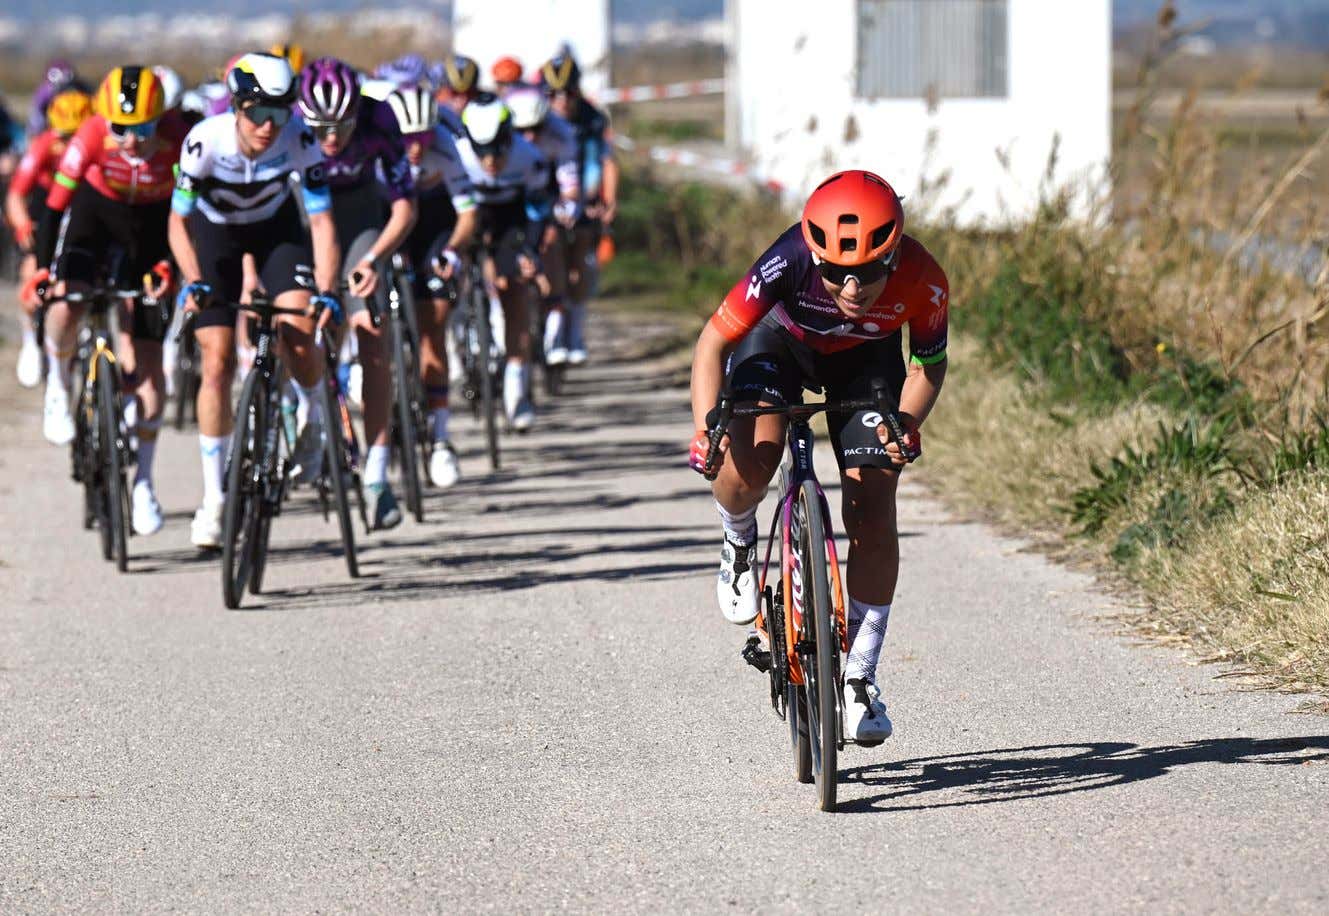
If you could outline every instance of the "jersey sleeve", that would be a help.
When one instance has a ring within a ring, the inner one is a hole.
[[[35,138],[22,157],[9,184],[9,191],[25,198],[35,185],[48,160],[55,135],[48,131]]]
[[[756,326],[767,313],[777,305],[790,299],[797,281],[801,238],[795,240],[793,236],[799,229],[795,226],[780,237],[753,265],[747,274],[735,284],[711,318],[709,323],[729,342],[737,342]]]
[[[84,121],[72,138],[62,157],[53,177],[53,181],[46,205],[53,211],[63,211],[68,205],[88,169],[96,160],[105,137],[105,121],[99,117],[91,117]]]
[[[307,213],[316,214],[330,211],[332,203],[324,157],[312,129],[302,123],[298,127],[299,132],[296,139],[297,153],[295,157],[295,172],[300,181],[303,202]]]
[[[400,129],[390,107],[383,102],[375,102],[372,121],[379,137],[378,161],[382,168],[384,185],[390,201],[416,197],[415,184]]]
[[[435,149],[440,155],[442,163],[442,177],[456,212],[460,214],[476,208],[476,201],[474,183],[462,162],[454,138],[446,128],[439,126],[435,132]]]
[[[205,141],[206,121],[202,121],[186,135],[181,146],[180,157],[176,170],[176,180],[171,199],[172,210],[182,216],[186,216],[194,210],[203,185],[208,175],[208,165],[209,155]]]
[[[947,359],[949,291],[947,276],[931,257],[927,255],[927,262],[923,267],[914,295],[915,307],[909,319],[911,360],[914,364],[926,366],[940,363]]]

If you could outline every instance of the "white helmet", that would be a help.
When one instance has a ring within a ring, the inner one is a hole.
[[[538,128],[547,118],[549,110],[549,102],[547,96],[540,90],[533,88],[512,90],[504,100],[512,112],[513,126],[519,130],[528,130]]]
[[[377,101],[385,101],[389,95],[396,89],[396,85],[389,80],[379,79],[366,79],[361,82],[360,92],[363,97],[371,98]]]
[[[505,154],[514,141],[511,112],[503,100],[491,93],[482,93],[464,107],[461,117],[471,145],[478,156]]]
[[[156,65],[151,68],[162,86],[164,99],[164,112],[175,108],[181,104],[184,88],[182,80],[176,71],[163,65]]]
[[[226,75],[226,85],[233,99],[238,102],[251,99],[264,104],[291,104],[295,99],[297,87],[294,74],[286,58],[264,53],[252,52],[243,55],[235,61]]]
[[[386,96],[385,102],[391,107],[403,135],[416,134],[431,130],[438,124],[438,105],[433,93],[423,86],[396,89]]]

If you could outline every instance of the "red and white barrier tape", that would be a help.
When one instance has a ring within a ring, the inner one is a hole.
[[[725,86],[725,81],[722,77],[704,80],[655,85],[648,85],[607,89],[597,95],[597,101],[608,104],[666,99],[674,99],[723,93]]]
[[[718,175],[745,178],[778,195],[784,192],[785,186],[779,181],[756,172],[750,164],[740,160],[707,156],[693,151],[666,147],[652,147],[650,153],[652,160],[658,163],[703,171]]]

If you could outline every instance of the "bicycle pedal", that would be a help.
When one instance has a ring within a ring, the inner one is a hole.
[[[761,648],[759,636],[750,636],[747,640],[744,647],[741,651],[741,656],[746,663],[757,669],[762,673],[768,673],[771,668],[771,656],[770,652]]]

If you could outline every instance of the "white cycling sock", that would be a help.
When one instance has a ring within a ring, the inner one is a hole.
[[[52,340],[48,338],[45,343],[45,347],[47,358],[47,387],[53,386],[59,390],[67,393],[71,384],[72,369],[70,361],[74,353],[73,349],[61,351]]]
[[[151,479],[158,434],[162,422],[160,417],[153,421],[143,420],[137,424],[138,445],[136,451],[136,464],[134,478],[134,484]]]
[[[546,318],[543,342],[545,352],[556,349],[560,346],[564,323],[564,313],[562,307],[551,308]]]
[[[432,441],[435,443],[441,443],[448,440],[448,424],[450,416],[450,410],[446,407],[436,408],[431,411],[432,423]]]
[[[514,415],[517,407],[526,397],[526,375],[524,362],[510,361],[506,363],[503,386],[504,403],[506,414],[510,418]]]
[[[370,445],[365,462],[363,479],[366,485],[386,484],[388,468],[390,456],[390,445]]]
[[[21,342],[24,347],[32,346],[36,346],[36,336],[35,331],[29,320],[25,318],[22,323],[21,334]]]
[[[725,509],[717,500],[715,505],[722,520],[724,531],[730,540],[745,546],[753,544],[757,537],[757,525],[756,520],[757,506],[754,506],[745,512],[734,514]]]
[[[223,502],[223,472],[227,437],[208,436],[199,434],[199,441],[203,475],[204,493],[203,500],[204,506],[217,506]]]
[[[845,664],[845,679],[862,679],[875,683],[875,673],[887,628],[891,604],[877,605],[869,604],[850,597],[847,619],[850,649]]]

